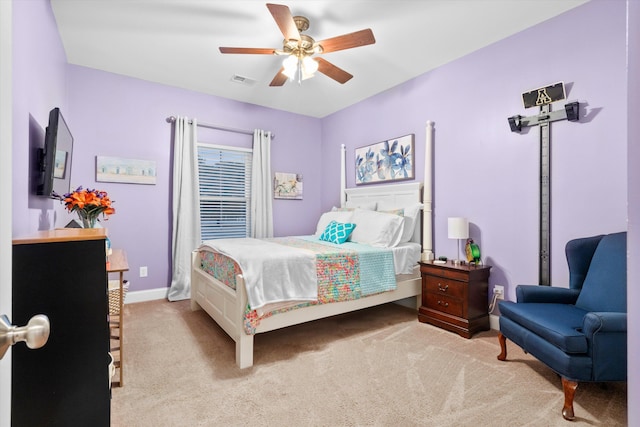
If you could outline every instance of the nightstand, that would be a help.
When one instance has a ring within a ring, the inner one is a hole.
[[[465,338],[469,338],[478,331],[489,330],[488,297],[488,279],[491,266],[482,265],[476,266],[467,264],[455,265],[450,261],[443,264],[437,264],[432,261],[420,262],[420,267],[422,279],[422,303],[419,309],[418,318],[420,322],[427,323],[455,332]]]

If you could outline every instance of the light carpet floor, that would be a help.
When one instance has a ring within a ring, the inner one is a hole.
[[[235,366],[235,343],[202,311],[190,312],[189,302],[154,301],[127,305],[125,309],[124,387],[112,390],[112,426],[433,426],[625,426],[627,417],[627,388],[625,383],[580,383],[574,401],[576,421],[571,423],[562,418],[563,393],[559,377],[535,359],[509,341],[507,362],[498,362],[499,346],[496,331],[483,332],[468,340],[450,332],[418,322],[416,312],[394,304],[390,304],[257,335],[254,347],[254,366],[243,371]]]

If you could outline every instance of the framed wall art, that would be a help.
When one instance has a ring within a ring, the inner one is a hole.
[[[96,156],[96,181],[103,182],[110,182],[139,184],[156,185],[156,162],[151,160],[128,159],[115,157]]]
[[[355,149],[355,179],[356,185],[370,184],[393,181],[414,179],[414,134],[410,134],[403,136],[394,138]]]
[[[274,180],[274,199],[287,199],[302,200],[303,196],[303,183],[302,174],[276,172]]]

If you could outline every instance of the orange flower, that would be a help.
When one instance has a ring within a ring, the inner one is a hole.
[[[112,202],[106,191],[98,190],[85,189],[79,187],[73,192],[61,196],[55,195],[62,201],[69,212],[77,212],[83,223],[94,224],[101,213],[105,218],[110,215],[115,214],[115,208],[112,207]]]

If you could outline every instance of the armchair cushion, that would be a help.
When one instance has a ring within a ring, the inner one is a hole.
[[[588,312],[571,304],[543,303],[516,303],[508,301],[499,301],[500,315],[508,318],[566,353],[577,354],[584,354],[588,352],[588,341],[582,330],[583,326],[583,319]]]
[[[603,236],[594,253],[579,296],[575,305],[587,311],[620,312],[626,312],[626,233],[616,233]]]
[[[589,268],[594,253],[600,241],[604,235],[599,235],[595,236],[573,239],[566,244],[565,251],[568,263],[570,274],[570,279],[569,288],[574,289],[581,289]]]
[[[576,301],[580,292],[580,289],[572,289],[534,285],[518,285],[516,288],[517,303],[546,303],[569,304],[575,304]]]
[[[611,332],[620,333],[627,333],[627,313],[591,312],[586,315],[584,319],[584,324],[583,331],[587,337],[591,339],[596,333],[607,333]]]

